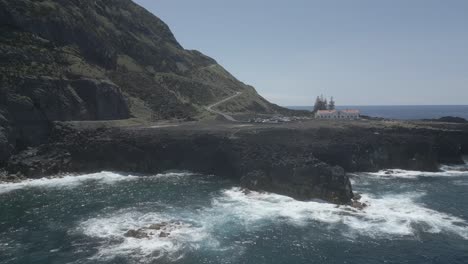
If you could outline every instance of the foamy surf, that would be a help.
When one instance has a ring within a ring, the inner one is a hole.
[[[412,179],[416,179],[420,177],[449,177],[468,176],[468,165],[444,165],[440,167],[440,171],[436,172],[431,172],[417,171],[397,169],[382,170],[377,172],[365,172],[357,174],[350,174],[356,176],[370,176],[379,178],[383,179],[400,178]]]
[[[253,192],[245,193],[237,187],[225,191],[221,197],[215,199],[213,204],[214,209],[239,218],[246,224],[250,226],[256,223],[261,223],[265,221],[286,221],[291,224],[303,226],[316,222],[329,224],[331,229],[344,223],[348,228],[342,232],[345,236],[362,235],[373,237],[408,236],[415,237],[419,231],[431,233],[449,232],[468,240],[468,224],[465,220],[427,208],[415,201],[424,194],[413,193],[397,195],[389,195],[377,198],[370,195],[362,195],[362,201],[369,205],[363,210],[357,210],[348,206],[338,206],[327,203],[298,201],[288,197],[274,194]]]
[[[158,213],[143,213],[131,210],[119,212],[107,217],[93,218],[85,221],[80,224],[77,230],[90,237],[96,238],[102,240],[102,245],[91,259],[112,259],[118,256],[123,256],[132,258],[139,261],[145,260],[148,261],[155,260],[164,257],[172,260],[176,260],[182,258],[186,252],[196,250],[203,246],[205,249],[209,247],[217,248],[217,241],[212,238],[203,225],[186,219],[182,220]],[[164,222],[169,223],[177,221],[177,225],[171,226],[164,230],[168,233],[167,237],[161,237],[159,231],[149,229],[145,230],[147,237],[141,238],[128,237],[124,234],[129,230],[134,230],[143,229],[155,224]]]
[[[28,179],[20,182],[12,183],[0,183],[0,194],[7,193],[15,190],[35,188],[75,188],[87,182],[94,181],[101,184],[111,184],[124,181],[132,181],[144,178],[177,178],[194,175],[194,174],[186,172],[172,172],[143,177],[144,176],[139,176],[129,175],[105,171],[102,172],[82,175],[67,175],[47,178],[33,179]]]
[[[430,208],[417,202],[425,193],[409,193],[379,197],[363,194],[361,200],[368,205],[364,210],[358,210],[349,206],[339,206],[318,201],[298,201],[286,196],[268,193],[252,192],[245,192],[237,186],[223,191],[213,198],[210,206],[194,210],[183,208],[175,210],[164,209],[160,212],[141,212],[134,208],[116,212],[108,216],[92,218],[80,223],[76,231],[101,241],[97,252],[91,259],[110,260],[118,256],[130,257],[137,261],[151,261],[163,258],[173,261],[182,258],[186,253],[201,250],[229,251],[233,254],[241,252],[247,245],[256,242],[247,237],[225,247],[220,243],[225,237],[227,229],[230,235],[248,232],[257,232],[273,224],[287,224],[305,228],[317,225],[322,229],[324,224],[328,226],[324,230],[336,230],[345,238],[355,239],[361,236],[390,239],[397,238],[415,239],[422,233],[449,233],[468,240],[468,221]],[[168,237],[159,237],[156,231],[153,235],[151,230],[145,230],[147,237],[141,238],[126,237],[125,233],[129,230],[144,229],[153,224],[181,220],[182,224],[171,229]]]

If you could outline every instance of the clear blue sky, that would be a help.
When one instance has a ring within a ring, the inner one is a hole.
[[[311,105],[318,94],[335,96],[337,103],[342,105],[435,104],[468,104],[468,0],[341,0],[289,0],[238,0],[232,1],[210,0],[135,0],[141,5],[162,19],[168,24],[180,43],[187,49],[196,49],[214,58],[241,81],[253,85],[261,95],[280,105]]]

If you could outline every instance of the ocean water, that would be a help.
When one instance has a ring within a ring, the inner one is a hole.
[[[337,106],[337,109],[359,109],[363,115],[393,119],[402,119],[406,120],[417,119],[434,119],[446,116],[454,116],[468,119],[468,105],[426,105],[428,106],[420,105],[406,105],[404,106]],[[301,110],[311,110],[313,106],[292,106],[287,108]]]
[[[318,201],[302,202],[280,195],[255,192],[244,192],[233,182],[216,177],[182,172],[145,176],[134,176],[109,172],[49,179],[30,180],[22,183],[0,184],[0,263],[239,263],[360,263],[468,263],[468,166],[445,166],[437,173],[397,170],[374,173],[359,173],[350,175],[355,189],[369,206],[362,211],[346,206],[338,206]],[[138,229],[162,222],[171,223],[170,236],[160,237],[156,231],[148,231],[148,238],[138,239],[123,236],[130,229]]]

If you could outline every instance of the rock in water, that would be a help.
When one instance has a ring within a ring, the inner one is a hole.
[[[352,199],[352,200],[357,201],[361,199],[363,197],[359,194],[354,194],[353,198]]]
[[[252,190],[273,192],[286,195],[300,200],[321,199],[336,203],[348,203],[353,196],[351,185],[348,177],[342,168],[337,166],[332,166],[315,159],[301,160],[303,159],[292,159],[273,164],[272,167],[266,170],[255,170],[248,173],[241,178],[241,186]]]
[[[159,235],[159,237],[167,237],[171,234],[166,232],[165,232],[161,232]]]
[[[364,203],[357,201],[353,200],[350,205],[352,207],[357,209],[362,210],[368,206],[366,203]]]
[[[126,237],[130,237],[139,239],[148,238],[149,238],[149,236],[143,229],[140,229],[136,230],[129,230],[123,235]]]
[[[158,224],[153,224],[148,227],[148,229],[159,230],[167,226],[167,223],[163,222]]]

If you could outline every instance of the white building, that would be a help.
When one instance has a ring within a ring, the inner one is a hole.
[[[352,120],[359,119],[360,115],[360,114],[359,110],[320,110],[316,112],[315,117],[318,119],[341,119]]]

